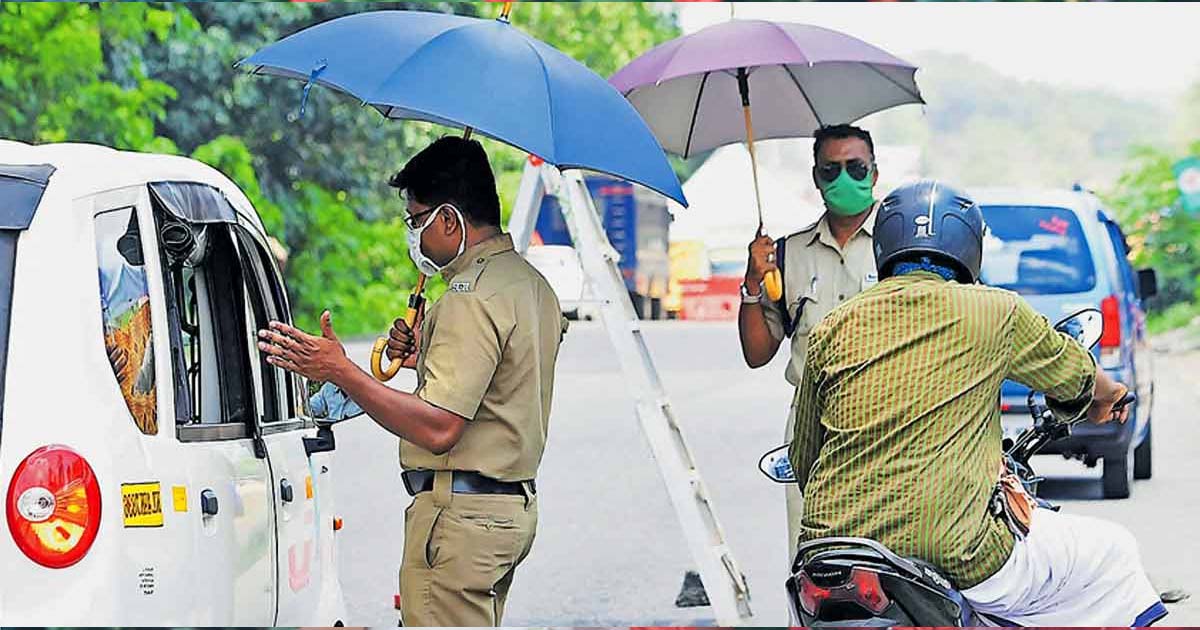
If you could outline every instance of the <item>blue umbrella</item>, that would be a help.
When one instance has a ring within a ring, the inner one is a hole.
[[[348,94],[391,118],[422,120],[453,127],[464,127],[517,147],[563,169],[580,168],[606,173],[643,185],[686,205],[682,188],[656,138],[631,104],[602,77],[559,51],[511,26],[506,19],[490,20],[437,13],[401,11],[376,11],[345,16],[303,30],[266,47],[238,63],[256,74],[278,75],[305,81],[305,95],[314,82]]]

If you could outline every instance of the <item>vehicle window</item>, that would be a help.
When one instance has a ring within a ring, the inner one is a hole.
[[[259,416],[263,422],[270,423],[288,419],[290,415],[283,412],[291,408],[289,391],[291,382],[287,372],[267,363],[267,355],[257,349],[257,332],[268,327],[271,320],[288,321],[283,315],[282,305],[276,300],[269,285],[268,274],[262,258],[261,248],[252,235],[243,226],[232,227],[236,234],[244,270],[243,274],[248,326],[246,333],[254,371],[254,379],[259,402],[258,406]]]
[[[1104,225],[1107,233],[1112,243],[1117,273],[1115,280],[1124,293],[1133,293],[1137,291],[1137,282],[1131,265],[1128,259],[1128,252],[1124,235],[1116,224],[1110,221],[1105,221]]]
[[[3,419],[8,343],[10,332],[10,321],[13,293],[17,243],[20,233],[29,228],[39,205],[49,179],[56,169],[48,165],[0,165],[0,429],[3,429]]]
[[[3,418],[5,377],[7,366],[7,353],[10,328],[9,318],[11,313],[13,280],[18,232],[11,230],[0,229],[0,429],[3,429]]]
[[[127,207],[95,215],[95,227],[99,277],[99,293],[102,310],[103,337],[110,365],[135,425],[143,434],[154,435],[158,431],[156,384],[150,303],[141,236],[134,207]]]
[[[176,393],[177,423],[184,425],[234,425],[242,430],[225,436],[247,435],[256,416],[251,359],[245,333],[248,319],[239,254],[228,225],[219,223],[205,224],[187,222],[162,209],[156,200],[156,217],[171,331]]]
[[[982,210],[988,229],[984,241],[981,277],[984,283],[1026,294],[1054,294],[1086,292],[1096,285],[1096,272],[1083,230],[1075,214],[1064,208],[1032,206],[983,206]]]

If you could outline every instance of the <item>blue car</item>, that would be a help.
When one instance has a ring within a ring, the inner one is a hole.
[[[1138,400],[1126,424],[1078,424],[1069,438],[1049,445],[1043,452],[1078,458],[1090,467],[1103,463],[1102,485],[1105,498],[1128,498],[1132,479],[1150,479],[1152,471],[1151,410],[1153,401],[1152,358],[1146,335],[1143,302],[1157,291],[1157,280],[1153,269],[1133,270],[1128,259],[1128,247],[1119,225],[1096,196],[1082,190],[1044,191],[987,189],[971,191],[983,212],[989,232],[984,241],[982,282],[1017,292],[1052,322],[1085,308],[1099,308],[1104,318],[1104,334],[1094,353],[1100,367],[1137,394]],[[1027,387],[1008,381],[1002,387],[1001,411],[1005,437],[1012,437],[1031,422],[1027,406]]]

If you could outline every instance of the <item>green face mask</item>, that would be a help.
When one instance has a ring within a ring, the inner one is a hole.
[[[822,183],[821,191],[828,208],[836,214],[843,216],[850,216],[859,214],[869,208],[875,201],[873,194],[873,170],[861,181],[855,180],[843,169],[839,176],[831,182]]]

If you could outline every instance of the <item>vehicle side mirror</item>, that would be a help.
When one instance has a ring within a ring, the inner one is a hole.
[[[759,467],[761,472],[773,481],[780,483],[791,483],[796,481],[796,477],[789,459],[790,443],[789,443],[765,453],[760,460]]]
[[[1054,326],[1055,330],[1065,333],[1073,338],[1084,347],[1090,349],[1098,343],[1102,335],[1104,326],[1102,314],[1098,309],[1085,309],[1060,321]]]
[[[340,389],[332,383],[326,382],[314,393],[309,398],[309,412],[318,427],[316,437],[304,437],[303,441],[306,454],[310,456],[315,453],[333,451],[336,445],[332,428],[334,424],[364,414],[363,410]]]
[[[1138,287],[1139,295],[1142,299],[1148,299],[1158,294],[1158,288],[1157,275],[1155,270],[1151,268],[1137,270]]]
[[[307,457],[319,452],[327,452],[335,450],[336,444],[332,428],[332,423],[328,423],[321,421],[317,421],[318,427],[316,437],[303,437],[302,440]]]
[[[332,383],[326,382],[314,393],[309,398],[309,412],[318,425],[331,425],[361,415],[365,412],[339,388]]]

